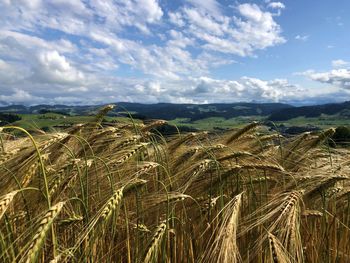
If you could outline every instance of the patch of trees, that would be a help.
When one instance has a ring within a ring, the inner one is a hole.
[[[175,135],[173,134],[178,134],[178,132],[182,133],[189,132],[194,132],[199,131],[196,129],[191,127],[185,126],[180,126],[176,127],[172,125],[166,124],[156,128],[157,131],[164,136]]]
[[[306,125],[308,126],[298,126],[284,127],[286,128],[282,130],[282,133],[290,135],[297,135],[306,132],[314,132],[322,130],[318,127],[310,125]]]
[[[37,112],[40,114],[44,114],[51,113],[58,114],[66,116],[70,116],[70,114],[66,112],[62,111],[51,110],[47,109],[41,109]]]
[[[349,146],[350,144],[350,128],[345,126],[341,126],[337,127],[333,136],[332,136],[330,144],[334,147],[337,145],[344,146]]]
[[[204,104],[200,105],[194,104],[176,104],[166,103],[150,104],[128,103],[117,103],[116,111],[121,110],[125,111],[125,109],[131,112],[135,112],[144,116],[150,119],[158,119],[171,120],[177,118],[189,118],[192,122],[194,121],[211,117],[221,117],[227,119],[240,116],[262,115],[266,116],[277,110],[293,107],[289,105],[280,103],[250,103],[210,104]]]
[[[0,113],[0,126],[3,126],[7,124],[15,122],[21,120],[21,117],[19,115],[10,113]]]
[[[279,110],[272,113],[269,118],[270,121],[285,121],[293,118],[302,117],[318,117],[322,115],[323,114],[332,115],[337,114],[343,112],[343,114],[346,114],[346,110],[350,109],[350,102],[343,102],[345,103],[333,104],[329,104],[310,106],[297,107]]]

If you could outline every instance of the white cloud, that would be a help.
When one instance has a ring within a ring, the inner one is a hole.
[[[296,35],[295,38],[297,40],[305,42],[306,41],[309,39],[309,35]]]
[[[221,8],[220,4],[215,0],[205,0],[207,1],[199,0],[187,0],[187,2],[191,3],[191,4],[199,9],[204,12],[215,17],[218,17],[222,15]]]
[[[53,84],[49,85],[43,84],[27,84],[23,89],[17,88],[7,91],[7,95],[0,95],[0,102],[32,104],[41,103],[53,104],[57,103],[74,104],[97,104],[117,102],[122,101],[152,103],[164,102],[181,103],[226,103],[246,101],[265,102],[297,102],[302,101],[315,102],[327,95],[328,98],[341,93],[336,89],[323,89],[322,92],[318,89],[304,89],[297,85],[291,83],[285,79],[264,80],[251,77],[244,77],[233,80],[217,79],[205,76],[176,79],[152,80],[119,78],[113,77],[96,79],[85,86],[71,86]],[[350,98],[350,94],[342,94],[342,99]]]
[[[281,15],[281,11],[285,9],[285,5],[283,3],[279,2],[270,2],[269,0],[267,7],[272,9],[277,10],[275,11],[277,12],[272,15],[279,16]]]
[[[158,0],[59,0],[55,1],[27,0],[0,0],[0,76],[1,100],[30,103],[40,102],[55,103],[100,103],[110,101],[135,101],[156,102],[161,101],[184,102],[225,101],[234,98],[238,100],[249,100],[253,99],[271,101],[282,100],[287,92],[284,84],[248,78],[233,80],[219,80],[207,77],[213,68],[235,63],[236,57],[254,56],[256,51],[277,45],[285,42],[281,28],[274,19],[274,14],[255,4],[238,4],[234,13],[228,14],[217,1],[188,0],[174,10],[165,9]]]
[[[267,12],[263,12],[257,5],[243,4],[238,7],[238,8],[242,16],[246,18],[246,21],[238,20],[237,22],[239,30],[234,33],[234,37],[240,40],[248,46],[250,46],[250,52],[252,52],[256,49],[264,49],[268,47],[283,43],[287,40],[280,36],[281,32],[281,28],[274,20],[271,13]]]
[[[209,77],[201,76],[201,77],[163,82],[149,82],[135,85],[135,91],[147,101],[154,102],[166,101],[179,103],[180,101],[184,102],[199,103],[228,102],[250,101],[271,102],[283,101],[288,98],[298,97],[303,90],[299,86],[290,84],[286,79],[277,79],[270,81],[266,81],[255,78],[245,77],[235,80],[226,80],[214,79]]]
[[[168,13],[169,19],[169,21],[173,24],[179,27],[182,27],[186,25],[186,24],[183,17],[182,13],[178,12],[170,12]]]
[[[15,104],[17,103],[30,104],[35,104],[44,103],[46,100],[42,97],[37,97],[32,95],[28,92],[20,89],[15,89],[13,93],[9,95],[0,95],[0,104],[2,100],[4,103],[2,104],[7,104],[11,103]]]
[[[316,72],[311,70],[303,73],[306,76],[315,81],[328,84],[335,85],[343,89],[345,89],[349,90],[350,88],[350,69],[346,69],[342,68],[343,69],[334,69],[327,72]]]
[[[29,74],[30,73],[26,72],[26,68],[13,62],[7,62],[1,59],[0,60],[0,79],[2,84],[10,84],[20,82],[24,77],[25,76]]]
[[[53,50],[54,51],[49,51],[39,52],[37,56],[37,60],[38,62],[34,69],[35,71],[31,78],[37,81],[47,83],[65,83],[78,84],[84,81],[85,77],[83,73],[72,66],[70,62],[64,56],[60,55],[57,51]]]
[[[124,26],[133,26],[137,28],[144,33],[149,34],[150,32],[148,25],[149,24],[159,23],[163,15],[163,11],[159,4],[157,0],[118,0],[114,1],[110,0],[103,1],[95,0],[91,0],[90,3],[91,6],[97,19],[104,22],[105,26],[109,27],[112,31],[117,29],[122,30]]]
[[[349,65],[349,62],[345,61],[341,59],[336,59],[338,60],[333,60],[332,62],[332,66],[335,68],[339,68]]]
[[[200,11],[202,10],[188,7],[182,8],[176,16],[178,19],[181,18],[181,25],[183,32],[197,39],[198,41],[197,45],[205,49],[234,55],[245,56],[252,56],[256,50],[258,50],[284,43],[286,41],[281,35],[281,28],[275,21],[271,12],[262,11],[256,4],[242,4],[237,6],[238,16],[231,17],[223,15],[214,17],[207,13]]]
[[[83,35],[87,33],[90,29],[96,26],[103,26],[108,27],[111,31],[122,30],[124,26],[130,26],[135,27],[145,33],[150,33],[148,24],[158,23],[161,19],[163,15],[163,11],[157,0],[108,0],[102,1],[94,0],[86,1],[78,0],[36,1],[14,0],[8,4],[0,2],[0,8],[2,8],[4,15],[0,17],[0,21],[9,29],[18,28],[29,30],[33,30],[39,23],[41,27],[55,29],[66,33]]]
[[[275,9],[285,9],[285,5],[283,3],[279,2],[270,2],[268,5],[268,7]]]
[[[228,27],[228,24],[221,23],[216,21],[210,16],[202,13],[195,9],[191,8],[185,8],[183,9],[185,17],[187,18],[190,25],[191,26],[198,28],[200,30],[204,30],[211,34],[218,35],[223,35],[225,31]]]

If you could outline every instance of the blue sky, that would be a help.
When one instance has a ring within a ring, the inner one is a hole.
[[[295,104],[312,104],[350,100],[350,15],[350,0],[330,0],[310,1],[294,0],[276,1],[270,0],[252,1],[218,0],[84,0],[0,0],[0,104],[97,104],[123,101],[151,103],[162,102],[185,103],[204,103],[249,101],[268,102],[283,102]]]

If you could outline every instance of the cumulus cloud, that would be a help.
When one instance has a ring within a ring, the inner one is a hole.
[[[24,76],[28,74],[28,72],[26,72],[26,68],[22,66],[12,62],[7,62],[1,59],[0,60],[0,79],[3,85],[6,84],[11,84],[19,82],[23,79]]]
[[[313,80],[322,83],[330,84],[335,85],[341,88],[349,90],[350,88],[350,70],[342,68],[343,69],[334,69],[327,72],[316,72],[311,70],[309,71],[304,72],[303,74]]]
[[[248,3],[235,5],[235,12],[227,13],[217,0],[204,1],[194,0],[186,0],[174,9],[165,8],[159,0],[60,0],[54,1],[32,0],[0,0],[0,100],[28,103],[101,103],[109,101],[176,102],[234,101],[249,100],[277,101],[293,95],[290,90],[296,91],[285,80],[266,81],[247,77],[234,80],[220,80],[209,77],[212,69],[234,63],[239,57],[254,56],[256,52],[285,42],[280,25],[275,20],[272,10],[281,10],[285,7],[278,2],[271,2],[264,7]]]
[[[37,97],[32,95],[27,91],[26,91],[19,89],[14,89],[13,93],[8,95],[0,95],[0,103],[2,100],[2,104],[14,103],[14,104],[18,103],[29,104],[36,104],[43,103],[45,102],[45,98],[41,97]]]
[[[83,73],[75,68],[67,61],[66,57],[62,56],[55,50],[51,51],[39,52],[37,56],[37,64],[34,69],[35,73],[30,77],[37,81],[47,83],[67,83],[78,84],[84,81],[85,77]]]
[[[238,8],[242,16],[246,18],[246,20],[235,20],[238,25],[240,29],[233,35],[239,39],[248,46],[250,46],[250,53],[255,49],[264,49],[268,47],[283,43],[286,41],[281,35],[281,28],[274,20],[271,13],[267,12],[263,12],[257,5],[245,4],[241,4]]]
[[[134,94],[132,94],[134,98],[138,96],[149,102],[174,102],[203,103],[226,102],[253,101],[268,102],[275,101],[273,102],[282,101],[287,98],[298,97],[303,90],[299,86],[291,84],[286,79],[276,79],[271,81],[267,81],[255,78],[247,77],[243,77],[236,80],[232,80],[216,79],[204,76],[194,78],[190,77],[185,79],[168,81],[148,81],[141,83],[134,84]]]
[[[215,16],[196,8],[188,7],[181,8],[177,13],[172,14],[172,19],[178,21],[177,24],[181,23],[182,31],[198,40],[197,44],[203,48],[212,51],[241,56],[252,56],[256,50],[258,50],[284,43],[286,41],[281,35],[281,29],[274,19],[272,13],[264,11],[256,4],[241,4],[236,7],[239,15],[231,17],[223,15]]]

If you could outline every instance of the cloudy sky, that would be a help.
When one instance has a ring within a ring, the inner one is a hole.
[[[350,100],[350,0],[320,0],[316,1],[294,0],[284,0],[280,2],[269,0],[244,1],[240,0],[6,0],[0,0],[0,104],[18,103],[31,104],[53,103],[58,104],[96,104],[122,101],[152,103],[159,102],[190,103],[235,102],[241,101],[282,102],[298,104],[308,104]]]

